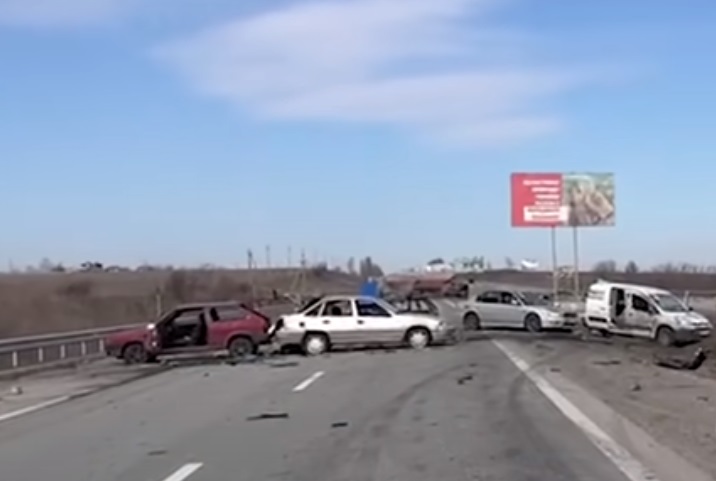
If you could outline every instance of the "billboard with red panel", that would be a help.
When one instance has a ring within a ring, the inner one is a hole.
[[[511,177],[511,223],[512,227],[611,226],[615,225],[614,175],[610,173],[514,173]]]

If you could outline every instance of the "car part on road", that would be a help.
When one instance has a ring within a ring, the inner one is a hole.
[[[334,422],[331,424],[331,428],[337,428],[346,427],[350,424],[348,422],[344,421],[340,421],[338,422]]]
[[[526,317],[524,322],[526,330],[532,333],[539,333],[542,329],[542,323],[540,318],[538,314],[533,313],[529,313]]]
[[[146,350],[144,346],[140,343],[132,343],[125,346],[122,352],[122,358],[126,364],[130,365],[146,363],[148,360],[148,355]]]
[[[674,330],[667,326],[661,326],[657,331],[656,335],[656,339],[659,344],[664,347],[669,347],[675,345],[675,334]]]
[[[657,357],[653,362],[658,366],[670,369],[683,370],[696,370],[700,368],[708,357],[708,353],[702,348],[698,348],[692,356],[688,359],[676,357],[662,358]]]
[[[431,337],[430,333],[427,329],[420,327],[416,327],[410,329],[406,334],[406,339],[408,344],[411,348],[420,350],[425,348],[429,345],[431,341]]]
[[[481,330],[480,318],[475,312],[469,312],[465,314],[463,321],[463,325],[465,330],[473,331],[474,330]]]
[[[258,415],[246,417],[246,421],[255,421],[259,420],[278,419],[288,419],[290,414],[284,412],[280,413],[263,413]]]
[[[312,356],[317,356],[323,354],[329,350],[329,341],[327,335],[320,333],[307,333],[302,343],[305,354]]]

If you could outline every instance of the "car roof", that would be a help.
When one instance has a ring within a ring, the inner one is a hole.
[[[361,300],[380,301],[381,299],[376,297],[364,295],[328,295],[321,297],[319,302],[322,302],[334,300]]]
[[[646,293],[651,294],[673,294],[669,291],[664,289],[651,286],[647,286],[635,284],[621,283],[612,282],[606,281],[602,281],[594,283],[589,288],[598,288],[607,289],[613,287],[625,289],[632,289],[639,290]]]
[[[215,301],[201,302],[187,303],[181,304],[176,306],[176,309],[197,309],[201,308],[222,307],[230,307],[239,306],[243,304],[239,301],[232,300],[234,301]]]

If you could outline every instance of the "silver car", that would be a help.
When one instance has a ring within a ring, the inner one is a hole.
[[[485,328],[522,328],[534,333],[545,329],[563,328],[572,327],[576,324],[576,318],[565,316],[556,309],[549,294],[531,291],[487,290],[462,304],[462,314],[463,324],[466,330],[475,330]]]

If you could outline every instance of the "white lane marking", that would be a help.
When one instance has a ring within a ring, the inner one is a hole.
[[[163,481],[182,481],[186,479],[203,466],[203,463],[187,463],[180,468]]]
[[[67,395],[52,399],[14,411],[8,412],[9,413],[0,414],[0,422],[2,422],[27,414],[47,408],[70,400],[72,396]]]
[[[493,342],[527,378],[531,380],[542,393],[569,419],[582,430],[594,445],[623,472],[630,481],[659,481],[655,474],[644,466],[568,399],[545,379],[542,375],[531,369],[530,365],[502,342],[493,339]]]
[[[306,379],[294,387],[292,391],[295,392],[299,392],[304,390],[308,387],[319,378],[324,375],[324,371],[317,371]]]

